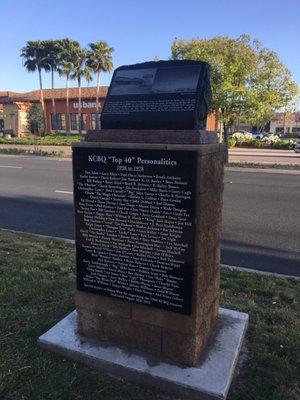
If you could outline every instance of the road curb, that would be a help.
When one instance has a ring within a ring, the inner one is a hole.
[[[0,231],[3,231],[18,234],[22,234],[26,235],[35,236],[43,240],[54,240],[61,241],[65,242],[69,244],[75,244],[75,240],[70,239],[61,237],[52,236],[44,235],[28,232],[15,230],[3,228],[0,228]]]
[[[229,269],[233,271],[244,272],[252,273],[262,275],[270,276],[274,276],[280,278],[285,278],[300,279],[300,277],[292,275],[281,274],[279,273],[275,273],[254,269],[228,265],[224,264],[221,264],[219,265],[223,268]]]
[[[300,277],[292,275],[288,275],[257,270],[255,269],[246,268],[235,266],[228,265],[224,264],[220,264],[220,267],[232,270],[232,271],[245,272],[253,273],[261,275],[274,276],[280,278],[287,278],[300,279]],[[53,240],[62,241],[69,244],[75,244],[75,240],[60,237],[43,235],[21,231],[13,230],[4,228],[0,228],[0,231],[4,231],[13,233],[17,234],[21,234],[35,236],[43,240]]]

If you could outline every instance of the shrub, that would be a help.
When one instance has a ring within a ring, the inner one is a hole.
[[[281,140],[272,145],[273,148],[278,149],[292,149],[295,144],[295,141],[292,140],[288,141],[283,141]]]
[[[253,134],[247,133],[241,133],[237,132],[232,135],[232,138],[236,140],[236,145],[240,145],[246,142],[253,142],[253,140],[255,140],[252,135]]]
[[[75,135],[71,134],[72,135],[62,134],[49,134],[41,137],[34,135],[28,135],[23,137],[12,139],[4,138],[0,138],[0,143],[7,144],[13,144],[32,145],[36,145],[38,140],[39,145],[48,145],[65,146],[63,145],[69,146],[73,143],[84,140],[84,134],[79,135],[79,134]]]
[[[296,139],[290,139],[288,143],[290,147],[294,147],[296,145],[297,141]]]
[[[37,133],[44,134],[45,132],[45,128],[43,111],[41,105],[38,103],[34,103],[32,104],[31,104],[27,112],[27,119],[28,127],[31,133]]]
[[[11,137],[15,137],[15,134],[13,130],[11,129],[6,129],[2,131],[3,133],[4,138],[6,135],[10,135]]]
[[[250,145],[250,147],[253,146],[251,147],[257,148],[261,148],[266,147],[265,143],[263,142],[259,139],[255,139]]]
[[[236,139],[233,137],[229,137],[228,140],[228,147],[231,148],[235,147],[236,145]]]
[[[272,134],[268,136],[266,136],[260,140],[262,141],[262,142],[268,145],[273,145],[278,142],[280,141],[280,139],[278,135]]]
[[[280,139],[277,135],[271,135],[262,139],[256,139],[251,136],[253,135],[247,134],[237,133],[233,135],[228,139],[228,144],[229,148],[235,147],[258,148],[262,148],[285,149],[292,149],[295,144],[295,140],[284,141]]]

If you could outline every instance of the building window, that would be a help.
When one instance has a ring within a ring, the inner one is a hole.
[[[300,133],[300,127],[293,127],[292,129],[292,133]]]
[[[71,127],[71,131],[78,131],[79,129],[79,125],[78,123],[79,119],[79,115],[74,113],[72,113],[71,115],[70,113]],[[81,114],[81,130],[85,130],[86,128],[86,126],[87,114]]]
[[[66,129],[66,118],[65,114],[51,114],[51,130],[56,130],[65,131]]]
[[[78,131],[78,114],[72,114],[74,113],[70,114],[71,126],[71,130],[74,131]]]
[[[81,130],[86,130],[86,124],[87,118],[87,114],[81,114]]]
[[[99,112],[98,114],[92,113],[91,116],[91,123],[92,129],[96,129],[96,116],[98,116],[98,129],[101,129],[101,115]]]
[[[284,133],[284,127],[276,127],[275,132],[276,133]]]

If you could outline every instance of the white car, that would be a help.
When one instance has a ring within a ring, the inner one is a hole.
[[[265,135],[265,133],[258,131],[254,131],[256,132],[251,132],[251,133],[253,137],[253,138],[258,139],[262,139]]]

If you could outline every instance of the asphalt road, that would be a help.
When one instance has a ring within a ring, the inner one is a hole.
[[[225,264],[286,274],[300,276],[300,174],[278,173],[235,171],[226,171],[225,181],[222,244],[221,262]],[[74,228],[72,198],[72,184],[71,161],[62,159],[58,160],[35,157],[5,156],[0,155],[0,228],[3,228],[74,239]]]

